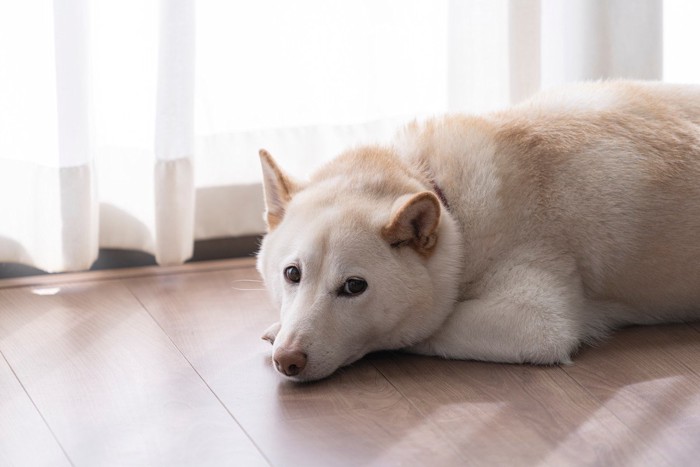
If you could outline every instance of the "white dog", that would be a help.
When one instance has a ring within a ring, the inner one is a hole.
[[[545,364],[567,362],[581,343],[597,339],[618,325],[700,319],[700,87],[631,82],[611,82],[579,85],[543,94],[510,110],[481,117],[452,116],[406,127],[392,147],[365,147],[346,152],[317,171],[308,182],[298,182],[283,173],[267,152],[261,150],[268,230],[258,257],[258,267],[275,304],[281,308],[281,319],[262,336],[273,343],[273,359],[279,372],[296,380],[317,380],[375,350],[396,349],[448,358]]]

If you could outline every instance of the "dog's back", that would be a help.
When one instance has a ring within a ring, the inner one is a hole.
[[[531,248],[545,261],[549,257],[569,259],[582,283],[586,297],[598,303],[619,303],[634,312],[620,321],[644,322],[680,317],[697,311],[700,300],[700,87],[621,82],[580,85],[545,94],[512,109],[482,118],[450,117],[410,128],[399,147],[408,159],[418,159],[428,169],[453,203],[451,209],[463,229],[466,246],[465,288],[476,287],[489,270],[512,257],[514,251]]]

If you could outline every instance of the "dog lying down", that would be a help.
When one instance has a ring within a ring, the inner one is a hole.
[[[284,173],[266,151],[261,151],[268,230],[258,256],[258,269],[282,317],[262,336],[273,344],[273,361],[279,372],[297,381],[321,379],[372,351],[393,349],[457,359],[544,364],[567,363],[580,344],[596,340],[617,326],[700,319],[700,87],[623,81],[580,84],[545,93],[511,109],[479,117],[450,116],[407,126],[392,145],[351,149],[319,169],[308,181],[296,181]]]

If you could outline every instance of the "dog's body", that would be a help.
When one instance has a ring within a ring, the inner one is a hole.
[[[564,363],[581,343],[598,338],[617,325],[700,319],[700,87],[624,82],[579,85],[541,95],[510,110],[481,117],[455,116],[407,126],[392,148],[371,147],[349,151],[325,166],[305,185],[290,180],[266,153],[262,154],[269,232],[263,242],[257,265],[276,304],[281,307],[280,325],[273,326],[265,337],[274,342],[274,359],[280,371],[299,380],[318,379],[374,350],[404,348],[410,351],[453,358],[509,362]]]

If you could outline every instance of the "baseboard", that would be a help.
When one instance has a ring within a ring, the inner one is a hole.
[[[193,256],[188,262],[193,262],[235,258],[252,257],[258,252],[261,236],[247,236],[245,237],[236,237],[201,240],[195,242]],[[156,265],[154,256],[144,252],[132,250],[108,249],[101,249],[98,258],[89,270],[100,270],[139,267]],[[48,274],[42,270],[16,263],[0,263],[0,279]]]

